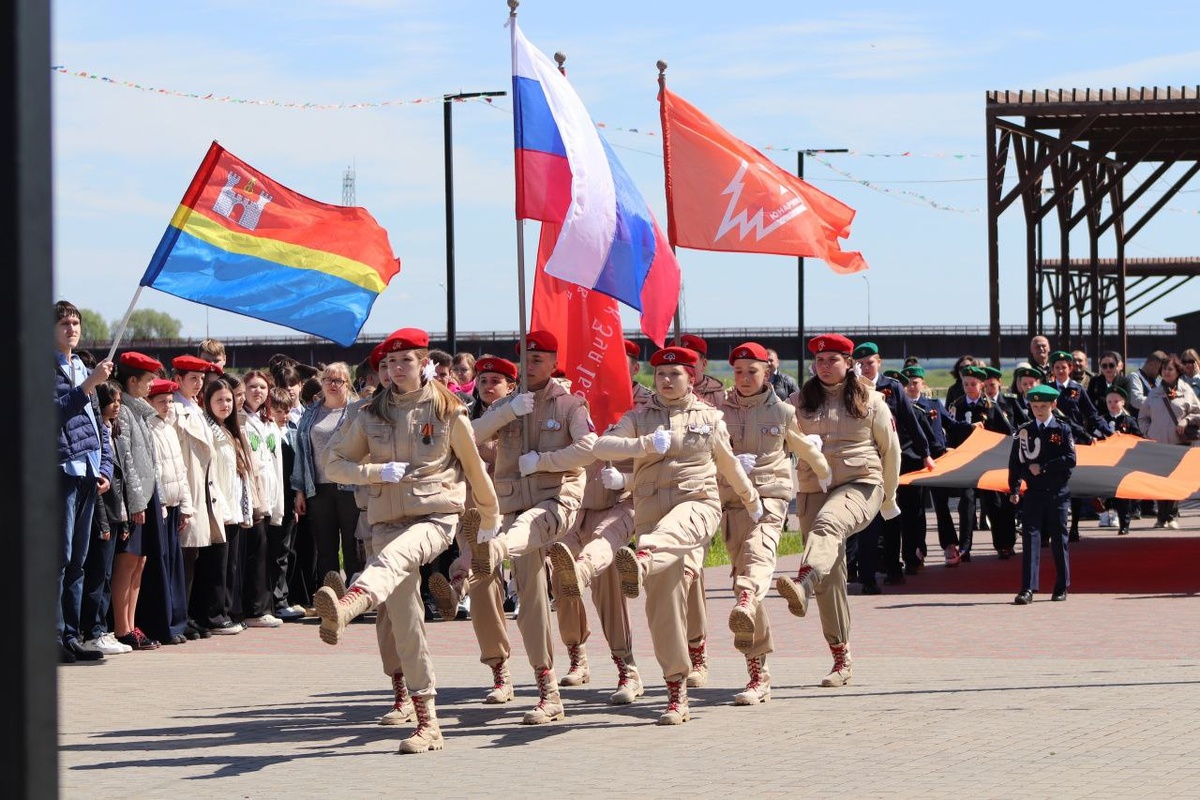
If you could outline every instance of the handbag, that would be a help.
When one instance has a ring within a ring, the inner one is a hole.
[[[1189,421],[1186,425],[1181,438],[1185,443],[1200,441],[1200,421]],[[1168,399],[1164,395],[1163,400],[1175,426],[1178,427],[1179,423],[1179,419],[1173,407]]]

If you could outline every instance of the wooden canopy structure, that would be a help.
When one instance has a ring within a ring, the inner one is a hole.
[[[988,222],[989,308],[993,360],[1000,359],[999,268],[999,217],[1019,199],[1024,213],[1028,335],[1046,334],[1057,347],[1080,345],[1094,354],[1109,346],[1126,353],[1126,318],[1185,284],[1200,273],[1200,258],[1126,259],[1126,245],[1200,170],[1200,87],[1169,87],[1165,88],[1008,91],[989,92],[986,97]],[[1052,212],[1057,216],[1060,258],[1042,258],[1041,223]],[[1081,223],[1086,224],[1088,251],[1086,257],[1071,258],[1070,233]],[[1126,178],[1142,163],[1155,166],[1131,191],[1126,191]],[[1100,258],[1100,242],[1108,234],[1115,244],[1115,258]],[[1133,206],[1156,186],[1159,192],[1147,209],[1134,213]],[[1016,184],[1005,191],[1005,179],[1010,163],[1015,167]],[[1115,316],[1116,331],[1105,322]]]

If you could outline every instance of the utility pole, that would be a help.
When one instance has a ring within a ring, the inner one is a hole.
[[[798,337],[799,346],[798,365],[798,383],[802,385],[805,379],[805,353],[806,343],[804,337],[805,315],[805,258],[801,256],[797,258],[798,264]],[[846,153],[850,151],[846,148],[830,149],[809,149],[797,151],[797,175],[800,179],[804,180],[804,159],[806,154],[811,155],[819,153]]]
[[[453,103],[469,99],[498,97],[507,95],[506,91],[480,92],[445,94],[443,112],[444,134],[445,213],[446,217],[446,276],[447,326],[448,347],[451,354],[457,352],[456,333],[455,283],[454,211],[453,194],[452,110]]]

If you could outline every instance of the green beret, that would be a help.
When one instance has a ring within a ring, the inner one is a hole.
[[[852,358],[857,359],[865,358],[879,353],[878,347],[875,343],[867,341],[860,344],[852,351]]]
[[[1108,388],[1105,394],[1111,394],[1115,393],[1120,395],[1124,400],[1128,401],[1128,394],[1126,390],[1120,386],[1114,385]]]
[[[1042,384],[1032,387],[1026,394],[1027,400],[1034,401],[1055,401],[1060,394],[1058,390],[1050,386]]]
[[[964,367],[960,370],[961,377],[972,377],[981,380],[986,379],[987,374],[982,367],[972,365]]]
[[[894,370],[885,370],[883,374],[887,377],[897,380],[901,385],[906,386],[908,385],[909,381],[908,377],[900,371]]]
[[[1052,365],[1059,361],[1067,361],[1073,363],[1073,357],[1070,352],[1059,350],[1051,353],[1049,357],[1049,363]]]
[[[990,366],[985,366],[983,369],[987,378],[993,378],[999,380],[1002,378],[1002,372],[1000,369]]]
[[[904,368],[901,373],[908,377],[918,377],[923,379],[925,376],[925,371],[923,367],[915,365]]]
[[[1014,378],[1033,377],[1040,381],[1045,379],[1044,373],[1040,370],[1031,366],[1018,366],[1014,371]]]

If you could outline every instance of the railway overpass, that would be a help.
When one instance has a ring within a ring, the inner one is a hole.
[[[912,354],[924,360],[956,358],[966,352],[981,357],[992,351],[989,326],[879,326],[837,329],[856,342],[875,341],[886,360],[900,359]],[[308,336],[222,338],[227,350],[229,367],[240,370],[265,366],[272,355],[281,352],[309,365],[343,360],[353,364],[362,361],[382,338],[383,334],[364,334],[354,346],[346,349],[326,340]],[[753,340],[778,351],[783,362],[799,359],[803,340],[827,331],[808,328],[800,339],[795,328],[697,328],[687,331],[702,336],[708,342],[710,359],[722,360],[740,343]],[[1145,355],[1156,349],[1178,352],[1184,348],[1200,346],[1200,341],[1185,342],[1176,324],[1127,327],[1130,354],[1126,356],[1136,367]],[[516,351],[517,331],[458,332],[458,349],[476,354],[490,353],[509,357]],[[122,341],[120,350],[138,350],[166,362],[178,354],[195,353],[200,339]],[[1006,366],[1027,357],[1029,338],[1026,325],[1000,326],[1000,349]],[[627,330],[624,335],[642,345],[643,358],[653,352],[653,346],[638,330]],[[81,347],[101,356],[108,351],[108,341],[82,342]],[[1115,331],[1102,338],[1102,348],[1121,350]],[[445,347],[445,333],[431,332],[431,347]],[[1083,342],[1052,342],[1052,348],[1075,349]]]

